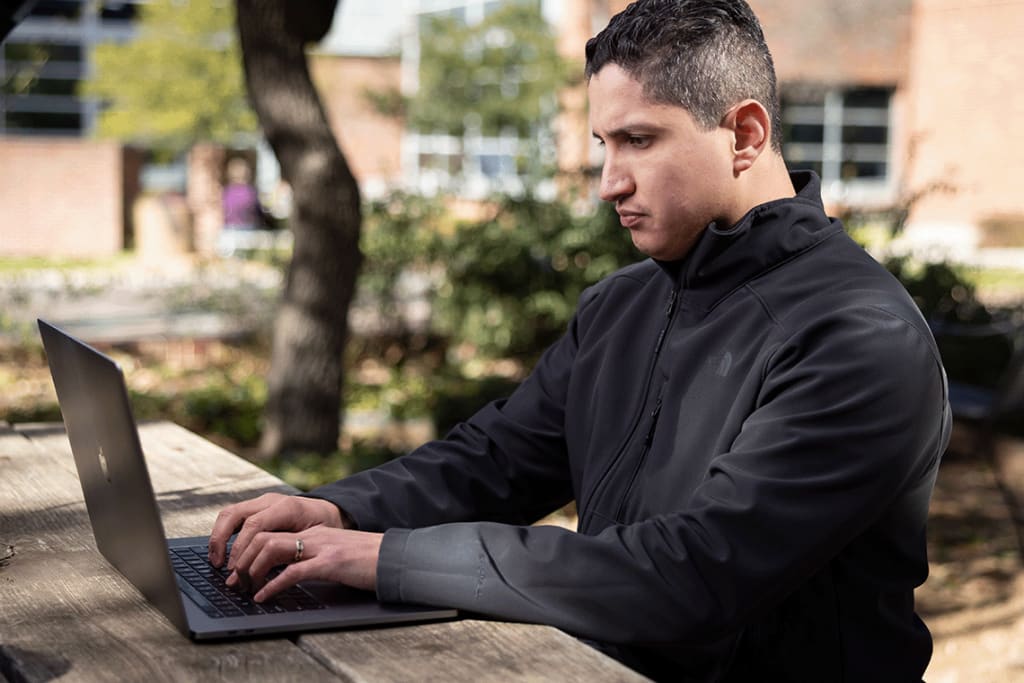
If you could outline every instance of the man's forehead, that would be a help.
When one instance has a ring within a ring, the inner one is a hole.
[[[624,130],[647,127],[652,128],[660,127],[666,117],[674,118],[689,113],[681,106],[654,102],[645,95],[643,85],[618,65],[610,63],[592,76],[588,85],[589,111],[590,125],[595,135],[601,136]]]

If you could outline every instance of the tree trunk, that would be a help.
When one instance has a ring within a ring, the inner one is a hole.
[[[347,316],[361,259],[358,243],[361,219],[359,188],[334,138],[309,74],[305,46],[321,39],[331,24],[337,0],[237,0],[237,20],[248,92],[263,131],[280,164],[283,178],[292,186],[293,208],[290,224],[294,237],[294,249],[275,323],[261,451],[267,455],[289,455],[304,452],[326,453],[337,449],[343,381],[343,353],[348,334]]]

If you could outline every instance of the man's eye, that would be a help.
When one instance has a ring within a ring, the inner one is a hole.
[[[642,148],[647,146],[649,142],[649,138],[641,136],[630,136],[627,138],[627,142],[630,146],[635,147]]]

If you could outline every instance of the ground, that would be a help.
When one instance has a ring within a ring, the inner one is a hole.
[[[936,646],[926,679],[930,683],[962,683],[981,681],[988,683],[1015,683],[1024,681],[1024,569],[1017,551],[1009,515],[996,488],[991,470],[979,459],[950,451],[941,467],[932,501],[929,528],[930,577],[916,594],[917,609],[932,632]],[[1018,457],[1024,457],[1023,447]]]

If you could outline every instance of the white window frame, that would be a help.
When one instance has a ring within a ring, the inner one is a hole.
[[[820,125],[823,129],[821,143],[783,141],[784,155],[791,168],[801,168],[803,164],[820,162],[823,196],[824,200],[857,205],[879,204],[891,201],[895,194],[894,133],[893,105],[895,90],[889,87],[886,107],[857,107],[845,106],[845,94],[861,89],[857,86],[825,88],[822,104],[805,104],[783,105],[783,120],[785,124]],[[886,143],[842,143],[843,126],[851,124],[885,127],[887,135]],[[886,171],[883,177],[842,179],[842,164],[848,161],[872,161],[884,163]]]
[[[521,194],[526,186],[525,180],[516,173],[517,158],[523,154],[526,141],[521,139],[513,132],[495,136],[484,136],[470,130],[461,138],[444,134],[433,134],[406,130],[402,142],[402,164],[406,187],[424,194],[435,195],[441,192],[450,192],[467,199],[484,199],[496,193]],[[419,48],[419,20],[424,15],[463,9],[467,23],[471,25],[481,22],[495,5],[494,0],[405,0],[409,18],[402,45],[402,90],[408,95],[418,90]],[[461,171],[455,175],[440,169],[422,167],[420,161],[422,155],[461,156]],[[484,173],[481,161],[483,156],[497,156],[499,166],[508,171],[496,175]],[[535,190],[542,196],[554,195],[554,183],[545,181]],[[542,0],[542,8],[547,4],[547,0]]]

